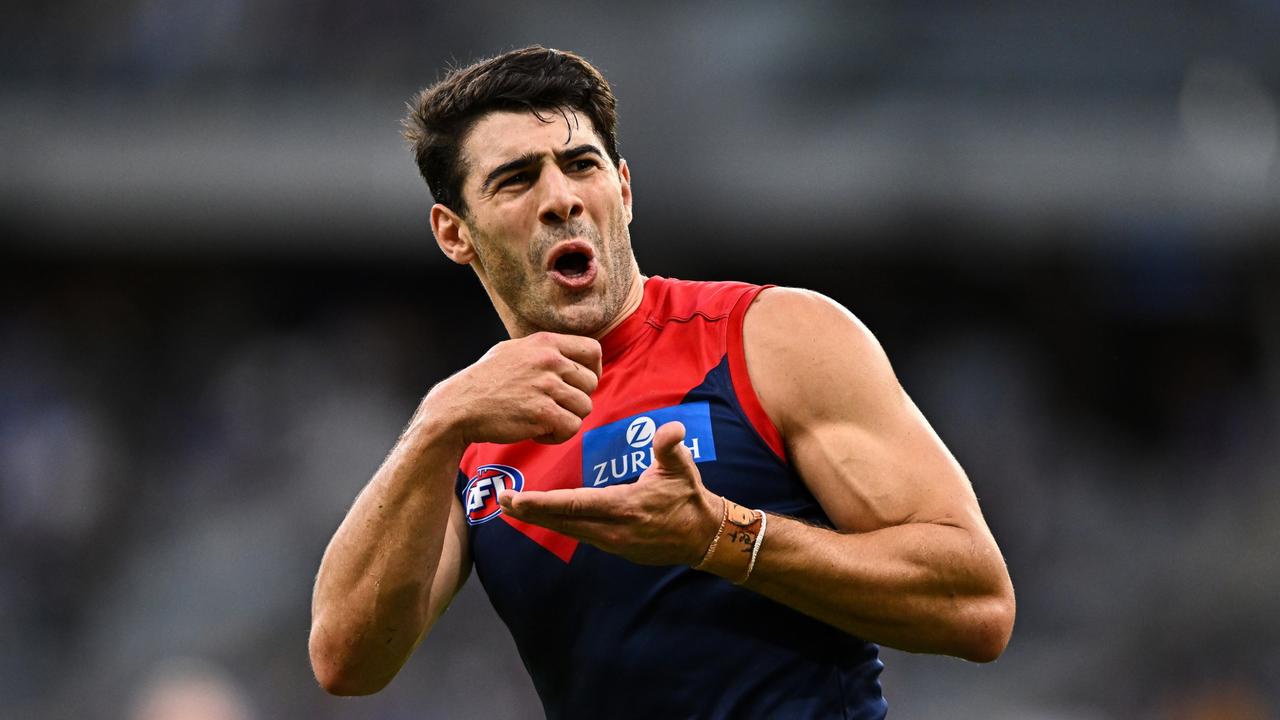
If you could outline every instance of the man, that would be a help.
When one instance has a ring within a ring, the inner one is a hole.
[[[325,553],[315,587],[310,650],[317,678],[333,694],[367,694],[389,682],[459,589],[474,562],[494,606],[512,632],[549,717],[804,717],[877,718],[885,716],[876,643],[987,662],[1001,654],[1011,631],[1015,604],[1007,571],[964,473],[900,387],[880,347],[867,329],[840,306],[812,292],[729,283],[692,283],[640,275],[629,241],[632,199],[629,165],[617,153],[613,92],[598,71],[577,55],[534,46],[456,70],[417,97],[406,124],[419,166],[435,199],[430,218],[436,241],[450,260],[473,267],[511,337],[429,392],[391,453],[357,499]]]

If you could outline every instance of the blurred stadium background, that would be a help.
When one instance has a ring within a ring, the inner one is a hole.
[[[380,696],[330,699],[311,680],[306,651],[311,580],[328,537],[428,387],[503,337],[474,276],[440,257],[427,229],[428,196],[397,133],[404,100],[450,65],[534,42],[580,51],[606,71],[620,98],[622,152],[632,163],[638,212],[632,239],[647,274],[807,285],[843,301],[879,335],[907,388],[969,471],[1018,587],[1019,621],[1008,653],[988,667],[887,651],[884,682],[895,718],[1280,718],[1280,159],[1280,2],[984,3],[454,3],[139,0],[5,3],[0,33],[0,279],[0,718],[536,718],[542,714],[511,643],[474,580],[400,676]]]

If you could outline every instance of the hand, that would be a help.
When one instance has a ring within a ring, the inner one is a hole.
[[[508,516],[560,532],[637,563],[650,565],[695,564],[701,561],[722,520],[723,500],[705,488],[690,452],[683,444],[685,429],[680,422],[669,422],[657,429],[653,440],[654,462],[634,483],[600,488],[580,488],[545,491],[499,492],[498,502]]]
[[[561,443],[574,436],[592,407],[590,395],[597,387],[602,370],[600,344],[591,337],[541,332],[521,338],[498,343],[475,363],[439,384],[424,399],[419,415],[441,421],[463,445],[477,442],[512,443],[530,439],[546,443]]]

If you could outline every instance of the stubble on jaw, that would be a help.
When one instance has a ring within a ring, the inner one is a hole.
[[[513,312],[520,336],[542,331],[591,336],[608,325],[624,307],[635,278],[634,261],[623,210],[620,206],[610,219],[607,240],[589,223],[578,220],[540,232],[531,242],[525,257],[506,249],[501,241],[493,238],[474,225],[470,227],[478,265],[487,279],[488,289]],[[595,287],[568,295],[569,302],[553,303],[553,295],[562,296],[564,291],[550,282],[543,267],[547,252],[557,243],[572,238],[585,238],[593,247],[606,284],[603,294]]]

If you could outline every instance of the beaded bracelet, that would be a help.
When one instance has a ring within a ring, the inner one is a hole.
[[[754,569],[761,545],[767,529],[767,515],[762,511],[758,511],[760,514],[760,529],[756,536],[751,555],[750,562],[746,575],[741,582],[736,583],[740,585],[745,583],[749,578]]]

